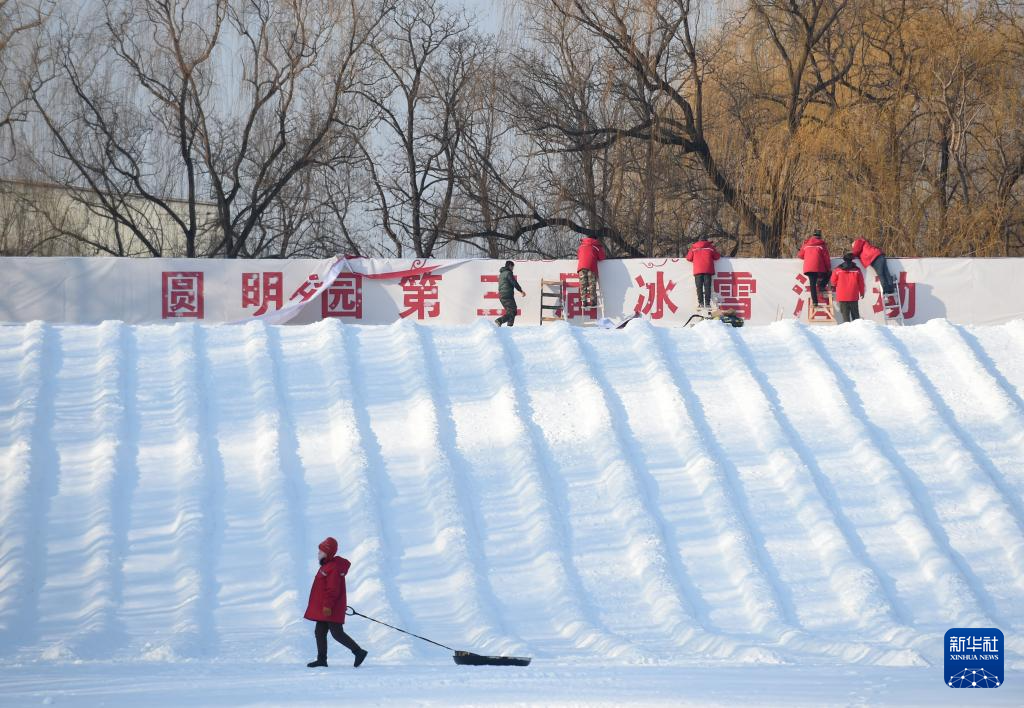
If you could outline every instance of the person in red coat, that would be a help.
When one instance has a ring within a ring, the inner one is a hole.
[[[829,281],[828,275],[831,270],[831,260],[827,246],[822,238],[820,230],[815,230],[813,236],[806,240],[798,252],[797,257],[803,259],[803,271],[808,278],[812,301],[815,306],[819,305],[818,293],[826,288]]]
[[[583,237],[578,248],[578,257],[577,270],[579,277],[581,298],[585,307],[593,307],[596,303],[596,288],[598,272],[598,263],[607,257],[603,246],[599,240],[591,237]]]
[[[711,308],[712,281],[715,271],[714,261],[719,260],[721,256],[713,244],[706,240],[698,240],[689,249],[685,259],[693,263],[693,271],[698,299],[698,308]]]
[[[830,281],[835,288],[838,303],[843,322],[849,322],[859,319],[859,299],[865,295],[865,283],[861,271],[853,261],[855,256],[851,253],[846,253],[843,257],[843,261],[832,274]]]
[[[329,631],[333,638],[351,651],[355,656],[354,667],[360,666],[368,654],[344,630],[347,602],[345,577],[351,565],[350,561],[337,555],[338,543],[334,538],[328,537],[318,545],[319,569],[314,577],[304,618],[316,622],[314,633],[317,649],[317,659],[307,664],[310,668],[327,666],[327,635]]]
[[[867,239],[859,238],[853,242],[852,249],[853,255],[861,260],[862,264],[866,267],[870,266],[874,269],[878,276],[885,294],[895,293],[895,285],[887,268],[887,261],[884,252],[879,248],[873,245]]]

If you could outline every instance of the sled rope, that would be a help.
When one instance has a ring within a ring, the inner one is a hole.
[[[359,616],[390,628],[397,631],[404,633],[422,640],[449,650],[454,652],[455,650],[448,646],[389,624],[374,618],[367,616],[356,611],[350,605],[346,610],[346,615],[351,616]]]

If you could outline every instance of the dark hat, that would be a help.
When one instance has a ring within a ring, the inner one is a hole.
[[[813,236],[818,237],[820,238],[822,235],[822,231],[819,229],[815,229],[812,234]]]
[[[855,257],[853,253],[849,252],[845,253],[844,253],[842,257],[844,261],[852,263]]]
[[[514,262],[511,260],[507,260],[504,265],[509,268],[514,268]]]

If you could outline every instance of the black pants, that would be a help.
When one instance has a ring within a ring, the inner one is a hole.
[[[828,273],[809,272],[804,274],[809,278],[808,286],[810,290],[812,301],[814,305],[819,305],[819,300],[818,293],[824,291],[828,284]]]
[[[346,647],[354,654],[361,649],[357,643],[345,633],[343,623],[331,623],[324,621],[316,621],[314,633],[316,641],[317,651],[317,659],[321,661],[326,661],[327,657],[327,635],[329,631],[334,639]]]
[[[514,297],[508,298],[500,298],[500,302],[505,310],[504,314],[495,321],[500,325],[503,324],[508,324],[510,327],[514,325],[514,321],[516,317],[517,308],[517,304]]]
[[[698,300],[698,307],[711,307],[712,283],[713,274],[707,274],[695,274],[694,276]]]
[[[839,301],[839,308],[843,323],[850,322],[859,319],[859,303],[856,301]]]

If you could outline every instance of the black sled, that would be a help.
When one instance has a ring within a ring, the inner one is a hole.
[[[461,650],[456,650],[440,643],[383,622],[355,611],[351,606],[346,609],[346,616],[359,616],[369,620],[443,648],[453,652],[453,660],[457,665],[478,666],[529,666],[532,657],[487,656]]]

